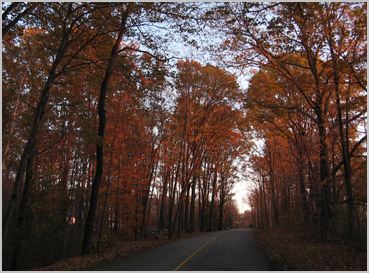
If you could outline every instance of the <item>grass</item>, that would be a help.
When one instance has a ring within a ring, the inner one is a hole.
[[[358,270],[363,271],[367,271],[367,252],[357,250],[343,242],[323,242],[308,236],[301,231],[294,231],[282,229],[268,229],[264,230],[256,230],[255,235],[257,240],[262,247],[272,263],[274,264],[276,270],[311,271],[333,271],[337,270],[342,271],[354,271]]]

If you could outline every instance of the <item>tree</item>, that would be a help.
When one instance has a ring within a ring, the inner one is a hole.
[[[127,26],[126,28],[127,21],[130,11],[130,4],[122,8],[121,15],[121,24],[119,28],[119,32],[111,52],[110,58],[109,58],[104,78],[101,85],[98,107],[99,122],[98,133],[99,141],[96,146],[96,156],[97,160],[96,171],[94,180],[92,184],[92,188],[90,200],[90,204],[87,217],[86,219],[85,230],[82,248],[82,254],[86,254],[90,253],[90,249],[93,226],[94,225],[96,210],[99,188],[101,183],[103,172],[103,167],[104,157],[103,146],[105,127],[106,122],[105,103],[109,81],[111,77],[113,69],[113,66],[115,59],[118,55],[119,47],[123,38],[123,34],[126,32]]]
[[[306,103],[312,111],[312,113],[304,111],[298,105],[290,107],[284,103],[278,105],[279,108],[297,111],[311,118],[317,127],[319,136],[319,156],[321,192],[320,209],[321,236],[327,238],[332,231],[332,214],[331,207],[332,203],[330,191],[332,184],[331,180],[327,133],[326,129],[329,122],[329,113],[331,106],[332,90],[329,86],[329,81],[331,77],[331,56],[327,55],[329,51],[329,44],[323,34],[324,26],[320,20],[322,14],[325,16],[329,14],[324,8],[323,3],[271,4],[252,3],[246,4],[225,5],[221,12],[224,19],[223,23],[226,40],[224,44],[226,49],[233,51],[242,49],[250,54],[236,54],[235,60],[243,66],[256,64],[260,67],[268,67],[291,84],[295,91]],[[354,10],[359,7],[354,5],[347,9]],[[301,81],[303,74],[306,80]],[[345,5],[336,4],[337,7]],[[356,37],[361,40],[360,35]],[[321,11],[321,16],[317,15]]]
[[[32,126],[28,138],[27,142],[23,150],[18,166],[14,184],[12,197],[10,201],[3,220],[3,234],[4,242],[8,237],[8,233],[14,214],[15,209],[18,202],[24,173],[26,168],[27,161],[32,162],[35,154],[32,150],[36,149],[38,132],[45,113],[45,108],[48,102],[50,94],[49,93],[53,85],[55,80],[69,69],[72,61],[99,33],[99,29],[85,40],[81,45],[78,40],[85,35],[89,27],[79,27],[76,32],[75,26],[83,21],[87,20],[88,8],[85,4],[80,5],[71,3],[67,4],[52,4],[40,5],[37,11],[45,16],[44,20],[49,16],[56,16],[56,20],[51,20],[55,25],[45,26],[43,20],[35,20],[35,24],[39,24],[43,28],[48,29],[49,33],[48,37],[52,38],[51,43],[55,42],[55,52],[50,48],[52,58],[52,62],[46,61],[47,73],[46,80],[42,89],[40,98],[34,113]],[[74,51],[70,51],[74,44],[79,44],[79,47]],[[59,36],[62,40],[58,41]]]
[[[192,188],[191,205],[194,210],[195,203],[194,194],[195,184],[198,179],[200,189],[202,180],[203,184],[201,200],[199,192],[199,203],[202,199],[202,211],[205,212],[205,207],[209,197],[211,183],[211,197],[209,211],[209,219],[205,221],[206,215],[202,213],[202,229],[211,230],[213,226],[215,199],[218,193],[218,185],[219,159],[216,155],[217,145],[222,148],[221,142],[229,143],[236,151],[241,144],[240,135],[235,132],[240,124],[241,115],[235,106],[240,102],[241,95],[234,77],[225,71],[210,65],[203,66],[194,61],[178,62],[179,73],[176,86],[180,93],[177,102],[176,123],[179,142],[179,152],[174,181],[174,188],[176,188],[177,180],[181,177],[181,190],[173,221],[169,211],[169,218],[172,223],[169,232],[169,237],[174,231],[174,227],[177,226],[177,236],[179,236],[182,223],[185,229],[189,229],[189,219],[194,218],[194,211],[190,211],[190,218],[188,214],[189,198],[190,188]],[[205,176],[201,177],[200,173],[201,167],[206,159],[208,159]],[[174,195],[169,210],[173,209]],[[221,201],[225,202],[225,195]],[[225,178],[223,174],[223,184]],[[212,170],[213,175],[209,174]]]

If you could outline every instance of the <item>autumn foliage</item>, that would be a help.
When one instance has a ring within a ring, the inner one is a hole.
[[[249,195],[250,203],[254,212],[254,220],[260,228],[283,226],[309,227],[311,234],[323,240],[338,240],[345,238],[358,249],[366,249],[366,138],[366,61],[366,22],[361,15],[366,13],[366,5],[346,3],[310,3],[268,4],[253,3],[227,6],[225,10],[218,11],[224,14],[225,32],[233,38],[233,44],[224,43],[226,51],[241,47],[249,49],[249,57],[242,52],[236,57],[244,66],[258,63],[260,68],[252,77],[245,99],[251,125],[258,137],[263,142],[249,160],[255,185],[253,192]],[[237,27],[232,26],[236,17]]]
[[[366,249],[366,229],[366,4],[331,3],[219,3],[212,5],[193,3],[3,3],[2,91],[2,184],[3,224],[3,270],[24,270],[42,267],[68,257],[97,252],[105,244],[115,238],[140,241],[151,238],[180,237],[181,233],[202,232],[234,228],[238,212],[233,196],[233,185],[240,180],[240,171],[246,173],[253,186],[248,197],[254,222],[259,229],[292,225],[308,227],[308,232],[325,240],[347,240],[358,249]],[[222,36],[208,41],[213,47],[205,46],[202,50],[215,58],[209,63],[173,56],[173,40],[194,47],[198,43],[188,37],[215,29]],[[236,76],[243,72],[250,80],[248,88],[242,90]]]

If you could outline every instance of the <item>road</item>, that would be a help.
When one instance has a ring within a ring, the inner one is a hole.
[[[93,269],[95,271],[186,271],[230,271],[271,270],[272,266],[257,244],[253,235],[252,230],[248,229],[237,229],[239,230],[220,231],[189,238],[166,244],[153,249],[148,250],[135,256],[125,257],[100,267]]]

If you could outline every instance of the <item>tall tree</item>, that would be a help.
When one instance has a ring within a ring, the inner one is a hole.
[[[41,89],[39,101],[35,109],[32,125],[28,138],[20,158],[14,184],[12,197],[9,203],[3,219],[3,235],[4,241],[7,240],[9,230],[14,214],[17,203],[18,203],[27,161],[32,161],[35,153],[30,152],[37,146],[37,138],[38,132],[43,120],[45,109],[50,97],[50,91],[56,78],[60,76],[70,68],[71,63],[79,54],[99,33],[100,29],[86,37],[85,34],[90,29],[86,26],[81,28],[80,26],[76,32],[76,25],[80,24],[88,19],[89,7],[85,4],[81,4],[65,3],[63,4],[54,3],[39,5],[36,10],[44,17],[35,18],[35,25],[48,30],[48,36],[56,46],[51,49],[49,53],[52,57],[43,56],[46,63],[47,71],[46,81]],[[50,20],[54,25],[46,25],[47,17],[55,17],[56,19]],[[83,36],[87,38],[80,45],[79,40]],[[78,44],[77,49],[73,48],[74,44]]]
[[[95,177],[92,186],[89,209],[86,220],[84,236],[82,248],[82,254],[86,254],[91,252],[91,242],[93,227],[95,220],[96,211],[99,189],[103,174],[104,153],[103,150],[104,137],[106,120],[105,105],[105,100],[107,95],[108,85],[112,74],[114,61],[118,55],[119,48],[126,30],[127,19],[130,12],[130,6],[128,3],[127,6],[122,7],[120,11],[121,15],[121,26],[120,24],[118,35],[111,51],[111,54],[105,71],[105,75],[102,82],[100,92],[98,106],[99,123],[98,132],[99,141],[96,145],[96,155],[97,161]]]
[[[245,3],[241,4],[226,4],[220,11],[224,19],[224,31],[226,39],[224,44],[226,49],[241,52],[250,52],[246,54],[236,54],[235,61],[242,65],[257,65],[261,67],[269,67],[285,79],[289,81],[299,96],[304,99],[306,103],[312,111],[312,115],[297,106],[286,106],[284,102],[279,108],[287,108],[291,110],[298,111],[311,118],[317,126],[319,137],[320,182],[321,186],[320,210],[321,236],[327,238],[332,231],[331,186],[332,188],[328,147],[328,135],[327,128],[329,121],[328,113],[331,107],[332,89],[327,86],[331,73],[330,57],[326,54],[329,50],[327,41],[322,33],[324,29],[317,11],[325,15],[329,14],[324,9],[324,4],[316,3],[292,3],[287,4],[279,3]],[[358,7],[354,5],[350,7],[353,11]],[[301,81],[301,74],[305,75],[305,80]],[[345,4],[336,4],[340,6]]]

